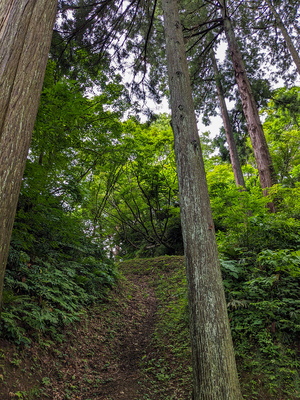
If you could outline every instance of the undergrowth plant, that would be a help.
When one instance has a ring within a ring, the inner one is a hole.
[[[263,198],[261,192],[255,188],[243,193],[234,187],[224,191],[223,184],[214,190],[212,201],[219,248],[222,274],[236,356],[243,394],[246,399],[300,399],[299,353],[300,339],[300,300],[299,295],[300,273],[300,219],[296,208],[287,207],[284,200],[277,203],[278,212],[272,215],[265,206],[270,199]],[[160,394],[159,386],[162,379],[172,385],[171,373],[183,376],[178,386],[187,389],[191,383],[188,368],[190,357],[187,297],[184,265],[175,257],[166,257],[164,262],[159,258],[148,260],[136,259],[133,264],[141,271],[147,264],[151,273],[155,273],[156,293],[159,301],[158,316],[153,340],[160,357],[154,355],[145,359],[145,370]],[[174,361],[177,367],[169,369],[164,366]],[[294,189],[294,197],[298,189]],[[182,365],[185,372],[180,370]]]
[[[43,204],[30,203],[30,208],[23,212],[30,199],[21,197],[11,244],[5,279],[2,317],[0,327],[0,335],[19,344],[29,344],[33,337],[38,338],[42,335],[48,335],[53,339],[61,341],[63,337],[62,333],[65,325],[78,321],[81,314],[94,303],[101,301],[115,282],[116,272],[114,265],[104,254],[102,246],[88,238],[84,231],[84,227],[71,213],[66,213],[55,198]]]
[[[286,207],[286,201],[275,196],[283,189],[278,187],[273,189],[273,199],[277,205],[277,213],[271,214],[266,207],[261,207],[268,199],[259,199],[261,195],[256,189],[241,193],[233,187],[227,197],[222,189],[223,201],[227,202],[227,207],[221,210],[214,208],[214,217],[219,227],[217,234],[224,285],[232,333],[240,372],[246,397],[250,399],[260,399],[263,393],[276,395],[290,399],[299,398],[299,363],[298,358],[300,339],[300,300],[299,295],[300,273],[300,220],[297,207],[293,208],[289,199],[289,207]],[[298,189],[289,189],[290,197],[293,190],[295,197]],[[216,200],[221,195],[216,191]]]

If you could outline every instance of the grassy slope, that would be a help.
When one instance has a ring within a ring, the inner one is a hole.
[[[154,259],[141,260],[137,259],[122,263],[122,269],[151,274],[155,283],[155,288],[158,301],[158,314],[152,346],[153,350],[152,358],[144,360],[144,372],[152,382],[153,388],[158,391],[162,399],[189,399],[191,386],[190,345],[188,327],[188,314],[184,262],[182,257],[162,257]],[[253,400],[291,400],[300,398],[299,392],[300,380],[295,368],[300,365],[295,356],[294,344],[282,350],[282,357],[270,357],[270,352],[263,348],[258,350],[255,343],[251,343],[251,338],[244,338],[244,350],[242,355],[237,357],[237,361],[242,390],[244,397]],[[162,392],[168,393],[169,397],[163,397]],[[290,364],[289,372],[286,366]]]

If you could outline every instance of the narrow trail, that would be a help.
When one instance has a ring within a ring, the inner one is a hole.
[[[140,399],[143,397],[139,397],[141,388],[140,384],[141,376],[140,366],[143,358],[149,350],[151,343],[151,337],[154,329],[155,321],[155,313],[157,308],[157,304],[153,288],[149,285],[149,278],[144,276],[132,275],[127,277],[132,285],[132,297],[128,304],[124,328],[124,332],[120,335],[119,344],[117,351],[118,355],[118,366],[112,377],[113,379],[109,384],[105,385],[100,394],[99,400],[127,400]]]
[[[101,304],[93,305],[85,310],[80,321],[72,326],[56,326],[54,338],[38,334],[29,347],[18,346],[7,340],[0,338],[0,400],[176,400],[188,400],[192,398],[191,351],[188,332],[186,288],[183,256],[149,258],[124,261],[119,267],[125,278],[121,277],[117,285],[108,291]],[[252,399],[252,385],[255,375],[249,375],[249,371],[242,370],[241,376],[246,399]],[[268,391],[268,386],[259,385],[260,393],[254,397],[261,400],[276,399]],[[282,393],[277,393],[276,400],[285,398]],[[298,392],[295,393],[290,399],[298,398]],[[261,380],[261,373],[256,377]]]
[[[46,377],[49,381],[44,390],[45,397],[41,396],[42,400],[50,399],[57,400],[73,399],[80,400],[142,400],[144,395],[143,391],[148,391],[142,376],[141,365],[143,359],[151,349],[151,340],[155,325],[157,303],[151,282],[152,278],[144,275],[134,274],[126,274],[126,281],[122,281],[119,287],[112,291],[108,302],[98,308],[93,309],[84,324],[77,327],[76,331],[72,329],[65,344],[48,357],[43,357],[43,364],[49,368]],[[57,355],[60,359],[58,364]],[[45,371],[43,374],[45,382]]]
[[[0,363],[0,400],[8,400],[20,398],[26,400],[40,399],[45,400],[142,400],[145,392],[149,393],[142,371],[142,361],[151,350],[151,340],[155,325],[157,305],[151,276],[129,273],[109,294],[109,298],[101,305],[92,307],[78,324],[70,327],[65,330],[63,339],[61,344],[55,343],[49,338],[42,338],[39,343],[34,343],[28,348],[20,350],[8,342],[1,342],[1,347],[5,352],[5,356]]]
[[[170,259],[161,258],[122,263],[119,268],[124,275],[113,289],[109,290],[102,303],[86,309],[80,321],[74,325],[61,327],[61,331],[57,328],[55,338],[41,336],[28,347],[18,347],[8,341],[0,340],[0,400],[50,400],[163,400],[172,399],[185,400],[189,398],[190,389],[189,354],[188,340],[183,335],[182,342],[174,341],[174,332],[163,324],[164,320],[171,317],[169,307],[172,302],[173,312],[176,303],[182,296],[182,290],[178,291],[176,282],[182,280],[175,274],[171,283],[171,274],[166,270],[177,268],[181,271],[183,261],[181,257],[176,257],[171,264]],[[183,307],[180,303],[176,317],[180,316]],[[181,334],[184,327],[177,323]],[[167,286],[160,286],[163,280]],[[164,296],[168,299],[165,303]]]

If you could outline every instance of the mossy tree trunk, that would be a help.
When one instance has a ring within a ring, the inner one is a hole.
[[[164,21],[172,115],[172,120],[179,187],[182,226],[184,243],[189,302],[193,373],[194,383],[193,400],[240,400],[241,396],[237,374],[220,267],[203,160],[197,128],[182,31],[176,0],[163,0]]]
[[[236,144],[234,138],[232,129],[226,104],[222,85],[218,68],[214,52],[215,51],[211,50],[211,58],[214,71],[215,78],[218,95],[222,117],[226,136],[227,141],[229,149],[230,159],[235,179],[236,185],[241,186],[245,188],[245,184],[240,162],[239,158]]]
[[[1,44],[0,51],[0,110],[0,315],[1,317],[3,285],[11,235],[19,193],[37,111],[51,40],[57,5],[57,0],[0,0],[0,40]]]

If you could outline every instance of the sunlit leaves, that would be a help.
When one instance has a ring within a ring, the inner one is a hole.
[[[297,169],[300,162],[300,130],[299,126],[300,120],[299,116],[300,104],[300,88],[294,87],[289,90],[284,88],[276,90],[273,99],[265,110],[267,117],[264,126],[266,137],[269,143],[271,155],[278,175],[279,181],[286,185],[290,185],[296,182],[297,176]]]

